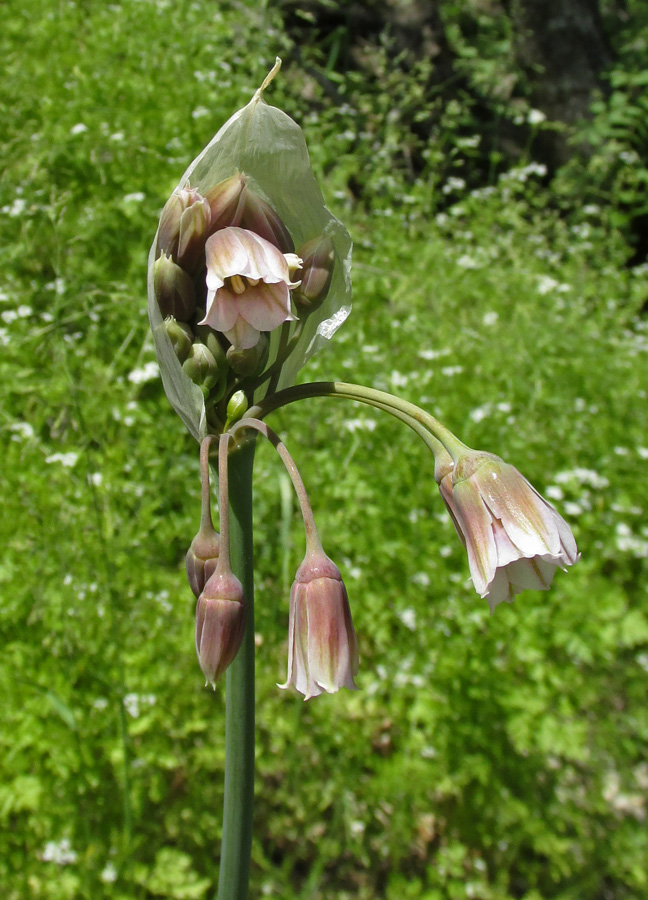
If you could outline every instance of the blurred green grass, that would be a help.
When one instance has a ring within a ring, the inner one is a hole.
[[[300,68],[288,65],[269,98],[302,121],[327,201],[355,237],[354,312],[327,350],[310,362],[303,379],[342,378],[393,390],[436,413],[469,444],[496,452],[516,465],[567,514],[584,557],[548,594],[527,593],[491,618],[468,582],[467,562],[437,495],[432,460],[410,434],[376,413],[324,399],[284,410],[272,418],[302,469],[327,548],[346,578],[361,650],[360,690],[304,703],[274,686],[284,678],[287,620],[286,559],[290,576],[302,556],[301,526],[282,509],[278,464],[266,447],[258,451],[255,500],[258,609],[258,774],[252,895],[285,898],[483,898],[638,898],[645,895],[648,714],[645,705],[648,664],[646,367],[645,268],[625,269],[628,250],[604,209],[559,217],[549,194],[523,165],[487,190],[464,195],[447,213],[433,214],[434,177],[386,183],[374,205],[356,202],[345,186],[359,156],[338,139],[354,111],[311,110]],[[223,693],[204,691],[193,649],[193,606],[183,573],[183,555],[198,524],[198,455],[147,366],[154,358],[145,315],[145,259],[161,206],[185,166],[231,112],[245,102],[286,40],[275,12],[249,4],[159,3],[12,3],[0,39],[6,74],[0,88],[3,128],[0,192],[0,427],[3,451],[2,583],[0,689],[4,698],[0,799],[0,880],[7,898],[203,898],[214,893],[222,807]]]

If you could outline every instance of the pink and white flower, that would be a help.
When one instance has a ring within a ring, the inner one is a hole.
[[[247,229],[231,226],[215,232],[206,242],[207,277],[207,297],[205,318],[198,324],[206,324],[225,335],[234,346],[240,349],[248,349],[256,345],[262,332],[272,331],[284,322],[296,319],[291,310],[290,291],[300,284],[291,280],[291,270],[295,270],[302,264],[298,257],[291,253],[284,254],[267,240]]]
[[[436,470],[436,479],[456,529],[467,550],[472,581],[479,594],[487,599],[492,612],[500,602],[512,603],[516,594],[526,589],[549,590],[556,568],[573,565],[578,559],[576,543],[570,528],[561,516],[532,486],[516,468],[490,453],[469,451],[453,465],[449,456]]]
[[[286,683],[278,686],[286,689],[291,683],[307,700],[324,692],[333,693],[344,687],[355,689],[354,677],[358,671],[358,648],[345,587],[338,569],[320,548],[308,551],[298,570],[291,591],[289,621],[288,673]]]

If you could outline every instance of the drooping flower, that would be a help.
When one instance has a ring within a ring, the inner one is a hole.
[[[308,550],[305,558],[297,572],[290,596],[288,664],[287,681],[279,687],[286,688],[291,684],[308,699],[324,692],[333,693],[344,687],[355,689],[354,677],[358,671],[358,650],[346,590],[338,569],[320,548]]]
[[[291,312],[290,291],[300,283],[291,281],[291,271],[300,265],[300,259],[293,253],[284,254],[267,240],[248,230],[233,226],[218,231],[206,241],[207,277],[207,293],[206,314],[200,324],[206,324],[225,335],[232,345],[240,349],[249,349],[258,343],[261,332],[272,331],[284,322],[296,319]]]
[[[479,594],[487,599],[492,612],[500,602],[513,602],[515,595],[526,589],[549,590],[556,568],[569,566],[577,562],[578,554],[575,540],[569,526],[553,507],[538,493],[516,468],[490,453],[469,450],[453,465],[449,455],[437,461],[435,477],[456,529],[467,550],[472,581]]]

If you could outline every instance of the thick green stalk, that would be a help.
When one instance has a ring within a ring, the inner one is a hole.
[[[234,661],[226,672],[226,740],[223,833],[217,900],[245,900],[248,896],[249,870],[251,847],[254,785],[255,693],[253,563],[252,479],[255,444],[253,439],[234,449],[229,458],[230,553],[232,570],[242,583],[246,602],[246,629],[242,645]]]

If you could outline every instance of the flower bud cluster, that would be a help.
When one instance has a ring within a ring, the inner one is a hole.
[[[324,235],[316,236],[296,252],[293,238],[278,213],[252,188],[246,175],[238,172],[202,193],[188,186],[173,192],[160,216],[153,274],[154,294],[174,351],[186,375],[202,389],[208,409],[217,409],[216,419],[225,419],[217,405],[244,383],[259,379],[269,365],[269,334],[284,324],[299,321],[293,307],[302,319],[321,304],[328,293],[335,262],[332,240]],[[285,360],[273,361],[275,370]]]

